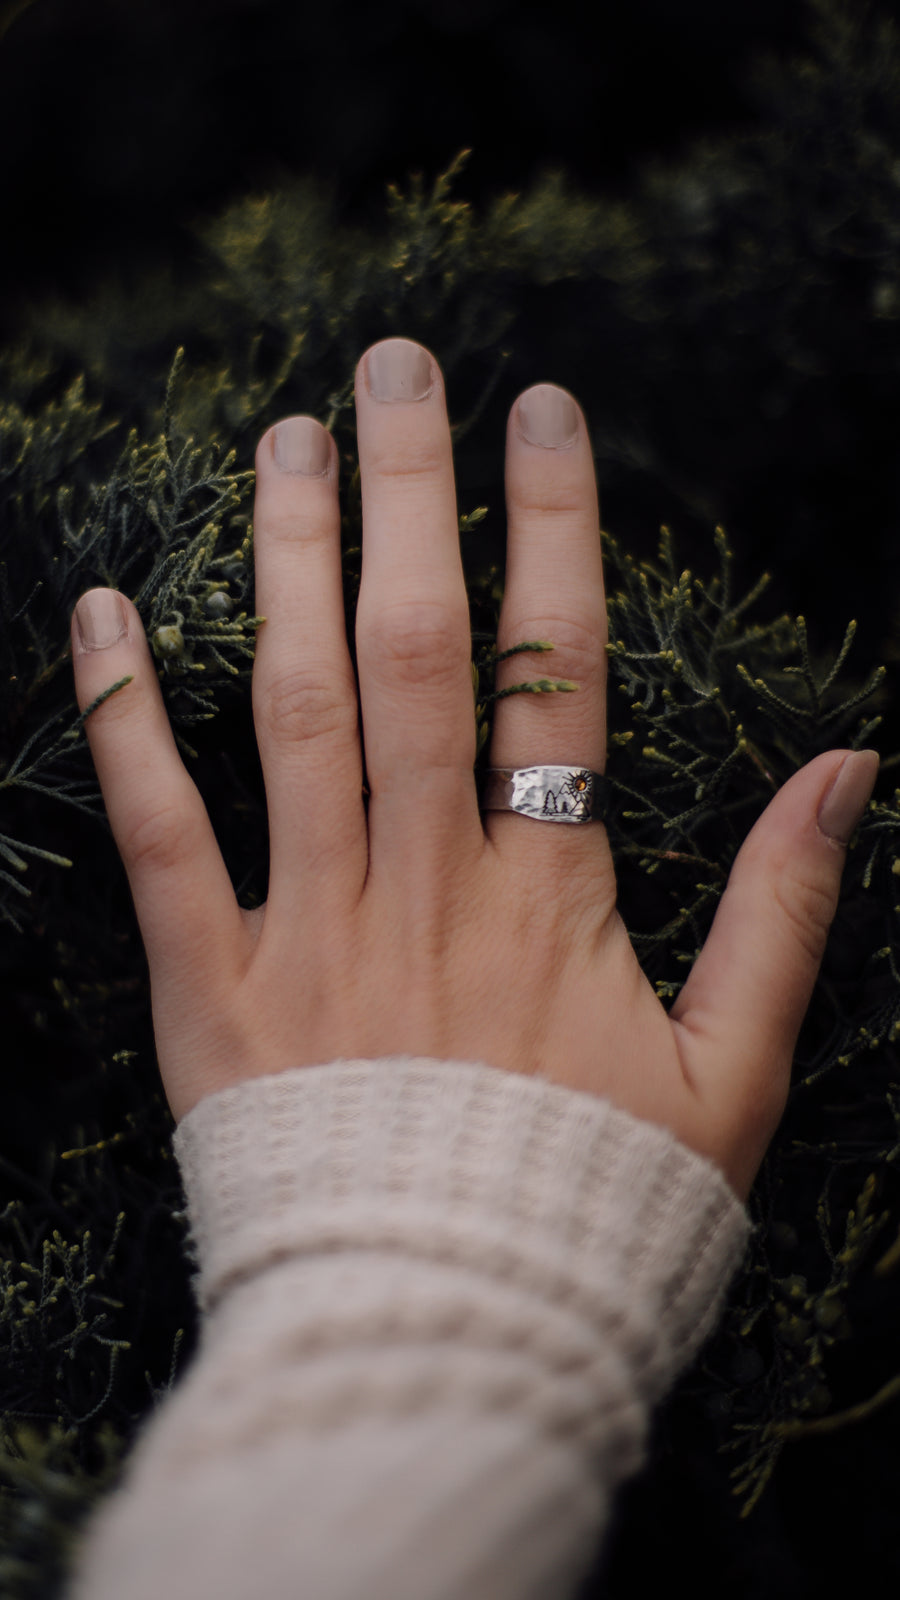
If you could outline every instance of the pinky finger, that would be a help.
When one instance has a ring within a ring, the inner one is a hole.
[[[148,643],[136,607],[119,591],[95,588],[81,597],[74,611],[71,632],[76,694],[82,712],[121,679],[132,679],[89,713],[85,727],[112,832],[127,873],[149,965],[156,1000],[164,989],[170,1006],[179,990],[220,981],[232,969],[244,941],[243,919],[204,804],[177,751]]]

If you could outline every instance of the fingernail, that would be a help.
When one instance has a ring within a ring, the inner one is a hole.
[[[850,754],[845,759],[835,779],[819,807],[818,824],[821,832],[831,839],[842,844],[847,844],[867,808],[878,774],[880,759],[877,752],[869,750]]]
[[[295,416],[280,421],[275,427],[273,439],[273,453],[276,464],[284,472],[309,476],[322,476],[327,472],[331,457],[329,433],[315,418],[304,416]]]
[[[87,651],[104,649],[111,646],[127,634],[127,620],[118,592],[108,589],[96,589],[87,593],[80,598],[75,609],[76,626],[83,650]]]
[[[517,401],[517,420],[519,431],[529,443],[549,448],[559,448],[569,444],[575,439],[578,429],[578,412],[574,401],[568,393],[554,385],[540,384],[525,392]]]
[[[414,342],[402,339],[389,339],[372,348],[366,355],[366,374],[369,391],[373,398],[384,401],[406,400],[417,401],[426,398],[431,392],[434,382],[431,359],[425,350]]]

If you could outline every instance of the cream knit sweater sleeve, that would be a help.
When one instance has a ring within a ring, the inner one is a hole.
[[[559,1600],[572,1596],[594,1557],[616,1485],[641,1465],[650,1410],[711,1332],[750,1231],[748,1216],[719,1171],[663,1130],[590,1095],[475,1063],[395,1058],[307,1067],[246,1082],[206,1097],[182,1120],[173,1139],[186,1190],[202,1322],[199,1350],[172,1394],[144,1427],[119,1486],[90,1518],[77,1557],[70,1600]]]

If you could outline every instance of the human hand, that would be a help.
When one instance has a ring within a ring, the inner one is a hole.
[[[129,878],[150,969],[154,1026],[162,1081],[176,1122],[204,1096],[247,1079],[309,1064],[400,1055],[476,1061],[592,1093],[659,1125],[717,1164],[744,1200],[784,1108],[793,1054],[838,900],[847,841],[876,781],[877,754],[828,751],[798,771],[773,799],[738,853],[705,947],[668,1015],[641,969],[616,906],[615,870],[604,825],[558,826],[506,812],[480,813],[474,775],[475,731],[468,604],[461,563],[450,435],[442,374],[428,352],[404,339],[373,345],[356,367],[356,406],[363,509],[363,563],[356,622],[359,697],[345,633],[336,442],[313,418],[291,418],[266,431],[257,448],[254,529],[258,637],[251,696],[270,819],[270,887],[264,907],[240,909],[201,797],[178,756],[143,627],[133,603],[113,590],[93,590],[79,601],[71,630],[76,690],[81,709],[127,673],[134,680],[95,710],[85,724],[112,829]],[[555,671],[580,685],[572,696],[509,696],[496,705],[490,765],[576,764],[603,773],[606,761],[606,619],[596,485],[585,418],[567,392],[542,384],[521,395],[509,416],[506,450],[508,560],[497,648],[532,639],[553,640]],[[498,689],[522,678],[519,658],[498,665]],[[364,802],[360,710],[370,799]]]

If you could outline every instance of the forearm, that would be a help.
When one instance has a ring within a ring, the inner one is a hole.
[[[747,1217],[715,1169],[664,1133],[588,1096],[470,1064],[399,1061],[317,1067],[245,1084],[202,1102],[176,1133],[200,1268],[198,1293],[207,1318],[195,1364],[137,1445],[131,1478],[92,1527],[72,1600],[177,1600],[181,1596],[277,1600],[299,1592],[319,1599],[514,1600],[571,1595],[593,1555],[615,1486],[639,1465],[650,1409],[709,1332],[746,1237]]]

